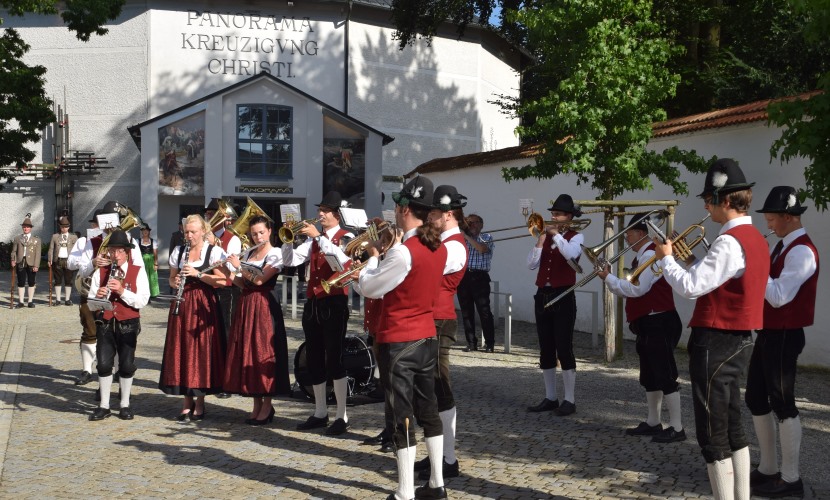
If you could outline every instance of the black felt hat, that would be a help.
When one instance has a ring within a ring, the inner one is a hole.
[[[547,211],[559,211],[568,213],[572,214],[577,217],[581,215],[582,213],[579,206],[575,205],[571,196],[566,194],[560,194],[557,198],[552,205]]]
[[[462,208],[466,206],[467,197],[460,194],[454,186],[448,185],[443,185],[436,187],[433,196],[433,203],[432,207],[446,212],[450,210]]]
[[[647,232],[648,228],[646,221],[651,212],[644,212],[637,214],[633,215],[629,221],[629,226],[625,226],[630,230],[639,230]]]
[[[335,191],[330,191],[326,193],[321,202],[316,205],[318,207],[325,207],[329,208],[333,210],[337,210],[342,207],[346,207],[349,205],[344,202],[339,192]]]
[[[401,191],[392,194],[393,199],[396,204],[402,206],[412,205],[424,208],[432,208],[434,193],[434,189],[432,181],[423,176],[416,176],[405,184]]]
[[[101,209],[101,214],[120,213],[120,204],[116,201],[108,201],[104,206],[102,210]]]
[[[802,206],[798,199],[796,189],[790,186],[777,186],[772,188],[764,203],[763,208],[755,212],[761,213],[784,213],[792,215],[800,215],[804,213],[807,208]]]
[[[205,209],[205,211],[218,211],[220,207],[219,206],[218,199],[213,197]]]
[[[697,197],[704,198],[707,196],[712,196],[712,204],[720,204],[720,195],[726,194],[751,188],[755,183],[748,183],[743,172],[738,165],[733,159],[725,158],[715,161],[709,169],[705,180],[704,189]]]
[[[118,229],[114,229],[110,235],[107,243],[107,247],[112,248],[134,248],[133,244],[128,237],[125,231]]]

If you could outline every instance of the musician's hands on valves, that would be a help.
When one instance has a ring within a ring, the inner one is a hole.
[[[664,257],[673,255],[672,242],[671,240],[667,240],[663,242],[658,238],[654,238],[655,248],[655,257],[658,262]]]
[[[308,222],[304,222],[302,229],[300,229],[299,233],[304,235],[310,238],[314,238],[321,235],[320,231],[317,228],[315,224],[309,224]]]
[[[112,262],[107,255],[102,254],[95,257],[93,260],[96,268],[106,268],[111,266]]]

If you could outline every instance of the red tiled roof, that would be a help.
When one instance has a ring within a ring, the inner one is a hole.
[[[764,100],[742,105],[653,123],[653,137],[664,137],[708,129],[714,129],[741,124],[768,120],[767,109],[769,103],[809,99],[822,91],[813,91],[789,97]],[[497,150],[431,160],[420,165],[404,176],[408,178],[417,173],[423,174],[461,169],[519,159],[534,157],[541,152],[543,145],[538,144],[511,147]]]

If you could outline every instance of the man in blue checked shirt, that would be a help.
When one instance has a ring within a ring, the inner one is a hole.
[[[483,225],[483,220],[478,214],[471,214],[466,218],[467,227],[464,235],[469,253],[467,270],[457,290],[457,295],[460,306],[467,344],[465,352],[478,350],[475,322],[475,311],[477,308],[485,341],[485,352],[494,352],[495,333],[494,318],[490,308],[490,278],[489,273],[494,247],[492,236],[487,233],[481,233]]]

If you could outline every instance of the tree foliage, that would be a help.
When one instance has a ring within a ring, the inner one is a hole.
[[[473,22],[487,24],[497,0],[392,0],[392,16],[396,29],[393,37],[398,40],[401,49],[412,43],[420,37],[426,39],[428,44],[437,33],[440,25],[449,21],[456,26],[458,37],[462,36],[467,26]]]

